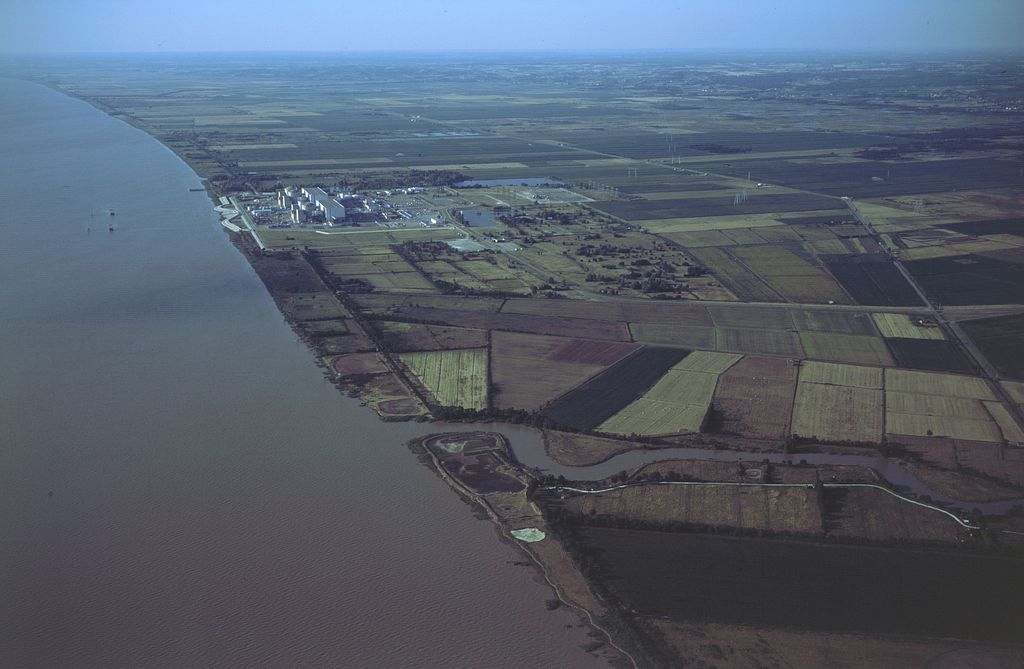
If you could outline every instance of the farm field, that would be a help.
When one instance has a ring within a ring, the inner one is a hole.
[[[731,248],[729,252],[753,272],[764,279],[777,293],[789,301],[801,303],[849,303],[850,299],[828,274],[785,248],[777,245],[756,245]]]
[[[477,310],[468,310],[424,307],[417,304],[389,307],[387,314],[390,319],[412,322],[429,322],[464,328],[494,331],[505,331],[568,337],[578,337],[616,342],[629,342],[629,332],[625,324],[583,318],[553,317],[499,313]]]
[[[280,309],[298,322],[343,320],[350,315],[331,292],[319,292],[317,293],[302,293],[279,297],[277,301]]]
[[[443,351],[401,354],[400,359],[423,384],[440,405],[473,409],[486,409],[488,398],[488,350],[482,349],[447,350]]]
[[[1024,480],[1023,430],[964,356],[951,328],[939,327],[891,258],[900,258],[948,320],[961,325],[996,368],[1004,389],[1024,407],[1023,316],[1013,315],[1024,294],[1019,67],[1013,59],[846,58],[799,62],[780,53],[718,61],[689,54],[625,54],[515,59],[506,55],[331,58],[321,54],[313,64],[250,57],[113,68],[85,62],[55,66],[37,76],[156,136],[191,165],[213,196],[247,204],[261,239],[229,232],[270,289],[280,310],[314,352],[330,378],[387,418],[449,417],[453,406],[479,411],[482,419],[547,425],[545,446],[559,463],[621,467],[606,459],[624,451],[673,447],[769,452],[893,453],[932,491],[967,502],[1017,498]],[[937,636],[1018,643],[1016,572],[993,553],[887,546],[885,551],[816,543],[812,536],[873,542],[923,541],[977,543],[944,516],[867,489],[661,486],[562,499],[580,522],[708,531],[791,532],[803,536],[794,542],[587,528],[591,585],[607,588],[628,613],[664,626],[689,624],[693,666],[787,666],[764,651],[760,638],[824,630],[844,640],[796,666],[872,664],[860,633],[884,634],[891,643],[938,644]],[[642,474],[742,481],[755,468],[771,482],[876,481],[869,471],[729,462],[648,465]],[[347,221],[284,221],[267,203],[285,186],[317,186],[346,201]],[[748,663],[702,634],[709,620],[731,625],[754,652]],[[565,549],[553,532],[530,551],[543,559]],[[648,453],[625,456],[619,481]],[[464,473],[486,461],[471,458],[455,464]],[[920,665],[952,660],[922,653]]]
[[[1016,403],[1024,408],[1024,383],[1004,380],[999,383],[1009,395],[1015,403]]]
[[[790,315],[796,328],[802,332],[817,332],[853,335],[876,336],[878,332],[867,314],[835,311],[828,311],[790,310]]]
[[[873,313],[872,319],[883,337],[890,338],[935,340],[945,339],[942,331],[932,319],[925,317],[913,317],[907,314],[889,313]]]
[[[430,308],[478,312],[497,313],[505,301],[500,298],[420,294],[413,296],[397,293],[379,293],[355,293],[350,298],[365,312],[378,316],[385,316],[398,313],[404,308]]]
[[[961,256],[912,261],[905,263],[924,290],[935,299],[946,305],[984,304],[1012,304],[1019,303],[1024,292],[1024,264],[1021,260],[1011,261],[987,255],[965,255]]]
[[[592,495],[578,495],[567,500],[564,505],[566,510],[591,522],[600,523],[603,518],[613,518],[632,527],[657,529],[674,526],[725,527],[820,536],[824,528],[815,490],[806,488],[771,488],[752,486],[736,490],[728,486],[704,486],[654,485],[628,488]]]
[[[794,332],[782,330],[760,330],[748,328],[721,328],[716,328],[716,347],[720,350],[756,354],[764,354],[797,358],[802,358],[804,355],[799,336]]]
[[[326,233],[305,229],[268,229],[260,231],[260,238],[270,249],[285,250],[291,249],[298,250],[308,247],[314,249],[356,249],[366,246],[394,245],[409,241],[427,242],[456,239],[460,236],[456,230],[444,228],[436,229],[407,228],[409,229],[377,230],[372,229],[334,233]]]
[[[866,255],[857,257],[835,256],[825,256],[823,260],[828,270],[854,299],[857,304],[873,306],[920,306],[921,300],[892,263],[880,255]]]
[[[853,365],[811,361],[807,361],[800,366],[800,383],[822,384],[871,389],[883,389],[883,370],[879,368]]]
[[[616,363],[582,385],[570,391],[545,407],[542,414],[556,424],[582,430],[593,430],[638,398],[671,368],[689,353],[683,349],[645,347]]]
[[[681,218],[805,211],[827,209],[834,205],[831,199],[809,194],[797,193],[752,196],[745,202],[736,205],[733,193],[724,193],[713,197],[688,197],[673,199],[614,201],[595,203],[590,205],[603,212],[624,220],[645,222],[665,218]]]
[[[532,335],[494,331],[491,337],[491,389],[494,407],[534,410],[568,391],[636,349],[636,344],[618,343],[538,335]]]
[[[505,254],[482,253],[461,253],[442,243],[413,243],[402,246],[402,255],[438,289],[448,293],[513,295],[530,296],[540,283],[527,273],[513,269],[509,259]]]
[[[797,436],[814,440],[871,444],[880,442],[883,431],[882,391],[878,389],[817,383],[805,381],[800,378],[793,407],[792,433]]]
[[[1024,379],[1024,359],[1021,355],[1022,345],[1024,338],[1024,316],[1009,316],[968,321],[959,323],[993,366],[1007,379]]]
[[[719,327],[784,330],[792,329],[789,311],[782,307],[766,306],[754,307],[714,305],[708,307],[708,311],[712,318],[715,325]]]
[[[700,431],[715,391],[719,375],[738,361],[742,356],[734,354],[694,351],[668,371],[639,398],[598,426],[596,431],[625,436],[634,434],[645,436],[675,434]]]
[[[977,377],[917,371],[894,369],[885,369],[885,386],[887,390],[915,393],[923,393],[949,397],[962,397],[986,400],[992,400],[996,399],[987,385],[983,380]]]
[[[741,300],[760,302],[781,302],[785,299],[774,291],[766,282],[744,266],[722,249],[712,247],[687,249],[689,253]]]
[[[481,330],[412,323],[377,320],[370,323],[375,328],[382,342],[391,350],[399,352],[434,351],[487,347],[487,336],[485,331]]]
[[[601,582],[628,606],[639,612],[668,619],[851,632],[938,636],[1014,642],[1017,637],[1016,615],[1007,618],[1003,613],[1017,610],[1014,603],[1021,594],[1015,559],[992,555],[980,556],[947,551],[821,545],[772,540],[588,527],[575,531],[583,543],[584,554],[595,561],[602,575]],[[958,614],[966,607],[979,613],[966,620]],[[917,597],[921,591],[935,592],[934,597]],[[949,573],[964,575],[950,584]],[[843,608],[834,606],[835,601],[845,601]],[[663,578],[668,569],[674,578]],[[691,568],[677,569],[681,563]]]
[[[709,327],[681,327],[674,325],[656,323],[652,324],[640,323],[635,324],[631,323],[629,327],[633,340],[640,343],[688,348],[712,349],[716,348],[715,328]]]
[[[1003,437],[998,425],[982,400],[994,402],[995,398],[985,383],[980,378],[892,369],[886,369],[885,374],[886,402],[886,432],[897,435],[946,437],[984,442],[1000,442]]]
[[[969,221],[944,225],[941,227],[957,232],[974,236],[1011,235],[1024,236],[1024,218],[1013,218],[1011,219],[1002,219],[974,221]]]
[[[944,193],[956,190],[988,189],[998,187],[1017,186],[1013,160],[994,160],[982,158],[966,158],[962,159],[912,161],[899,165],[899,179],[886,181],[884,177],[891,163],[872,160],[841,162],[782,160],[747,160],[731,161],[731,168],[722,163],[703,163],[714,173],[742,177],[750,171],[767,181],[785,186],[839,197],[850,196],[860,199],[880,198],[894,195]]]
[[[957,345],[949,341],[915,338],[888,338],[886,342],[898,366],[913,369],[940,371],[969,374],[973,372],[971,364],[964,356]]]
[[[410,264],[399,255],[386,248],[377,247],[357,250],[321,250],[312,255],[312,262],[319,264],[332,278],[335,284],[339,286],[354,282],[367,284],[378,290],[404,292],[436,292],[435,288]]]
[[[762,358],[746,356],[722,374],[719,378],[712,404],[722,424],[717,427],[717,431],[757,438],[780,439],[787,435],[798,369],[787,360],[779,358]]]
[[[502,313],[547,316],[558,316],[593,319],[606,321],[655,323],[670,324],[682,327],[697,326],[711,326],[712,322],[705,306],[684,301],[670,301],[648,302],[644,301],[614,302],[595,302],[574,300],[514,299],[505,300],[501,308]]]
[[[926,541],[955,543],[962,538],[963,530],[946,516],[924,508],[904,502],[880,490],[861,488],[825,488],[823,498],[826,521],[829,536],[858,538],[879,541],[899,541],[913,538]]]
[[[859,364],[887,366],[893,364],[893,359],[886,347],[886,342],[879,337],[815,332],[801,332],[799,336],[806,358]]]

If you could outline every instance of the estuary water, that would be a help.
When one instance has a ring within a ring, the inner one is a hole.
[[[221,230],[197,176],[155,139],[80,102],[35,84],[0,79],[0,526],[0,667],[589,667],[603,664],[580,649],[590,638],[573,613],[543,607],[551,593],[533,570],[509,564],[523,558],[402,446],[407,439],[432,430],[431,426],[386,424],[336,391],[283,320],[260,282]]]

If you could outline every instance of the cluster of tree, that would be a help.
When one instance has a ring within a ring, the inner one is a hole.
[[[413,169],[387,173],[367,173],[343,176],[337,183],[338,187],[347,190],[378,190],[404,188],[411,186],[427,187],[450,186],[470,178],[465,174],[452,170],[417,170]]]
[[[603,257],[617,256],[621,254],[628,254],[631,249],[619,247],[611,244],[606,243],[598,245],[585,244],[580,246],[576,249],[576,255],[583,257]],[[598,235],[591,236],[589,235],[583,239],[600,239]]]
[[[231,174],[216,174],[210,177],[210,181],[217,192],[225,194],[239,192],[243,192],[251,190],[251,186],[247,178],[243,176]]]
[[[532,414],[524,410],[507,408],[502,409],[491,407],[483,409],[474,409],[459,407],[440,406],[431,410],[433,414],[438,420],[457,421],[471,421],[497,420],[513,424],[525,424],[535,426],[541,426],[536,414]]]

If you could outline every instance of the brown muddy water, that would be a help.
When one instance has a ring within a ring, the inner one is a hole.
[[[187,667],[191,666],[366,667],[591,667],[603,664],[580,649],[590,638],[570,611],[544,609],[551,592],[530,569],[510,565],[524,556],[505,543],[402,445],[410,437],[436,431],[436,426],[385,424],[328,385],[309,353],[283,321],[262,285],[222,232],[194,173],[154,139],[84,104],[34,84],[0,79],[0,315],[0,667]]]

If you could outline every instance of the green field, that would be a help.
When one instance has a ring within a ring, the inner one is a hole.
[[[451,350],[403,354],[399,357],[414,375],[419,379],[440,405],[473,409],[482,409],[487,406],[488,350],[482,348],[477,349]]]

